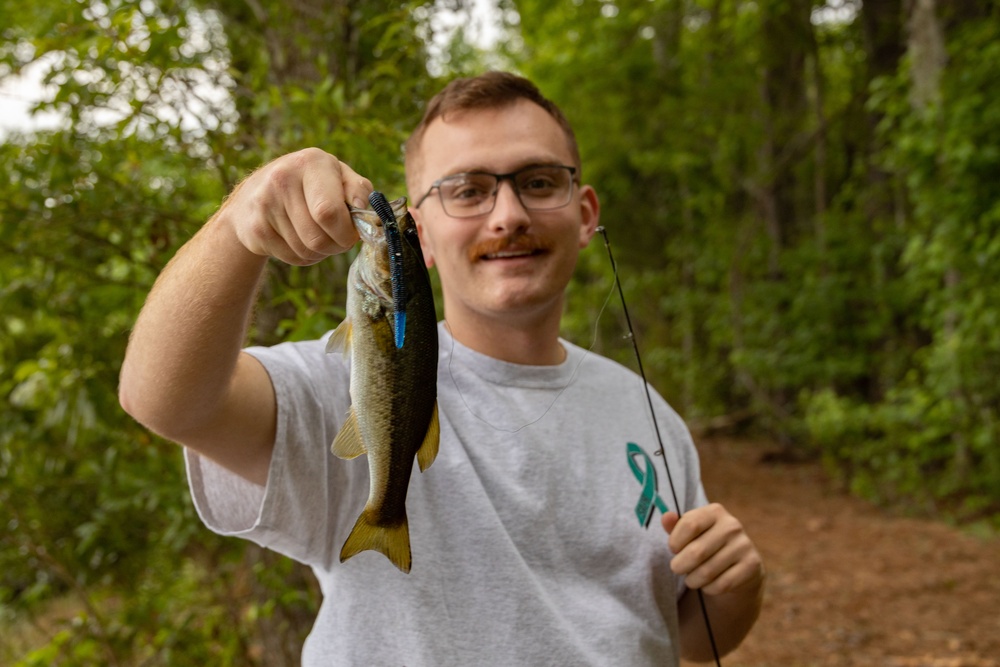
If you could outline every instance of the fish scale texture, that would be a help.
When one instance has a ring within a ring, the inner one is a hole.
[[[332,449],[336,456],[351,459],[364,451],[370,471],[370,490],[366,506],[340,551],[342,561],[370,549],[385,555],[400,571],[409,572],[411,556],[405,504],[411,471],[419,451],[423,460],[432,460],[437,452],[436,389],[438,345],[433,294],[412,218],[400,204],[400,226],[384,197],[371,195],[382,222],[378,225],[371,211],[355,209],[351,213],[364,243],[348,274],[347,317],[335,333],[327,351],[349,355],[351,368],[350,389],[352,404],[348,422],[333,442]],[[407,322],[403,307],[412,315]],[[402,240],[400,227],[409,238]]]

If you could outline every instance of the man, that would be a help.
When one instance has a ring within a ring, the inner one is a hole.
[[[640,381],[633,373],[558,338],[564,295],[579,253],[595,233],[600,211],[595,190],[579,182],[580,160],[571,128],[561,113],[526,80],[503,72],[453,82],[435,98],[406,146],[407,184],[426,262],[439,271],[444,299],[438,382],[441,439],[439,457],[425,473],[412,475],[407,503],[413,558],[412,573],[402,575],[380,553],[364,552],[341,564],[336,556],[367,496],[367,465],[333,458],[328,449],[349,408],[348,373],[341,355],[324,355],[325,340],[240,351],[267,257],[298,265],[312,264],[351,247],[358,238],[343,202],[364,206],[373,185],[343,162],[314,148],[282,157],[249,176],[161,274],[136,324],[122,370],[121,399],[123,407],[151,429],[185,446],[192,491],[204,522],[219,533],[243,536],[313,566],[323,590],[324,602],[303,652],[303,664],[511,665],[516,664],[677,664],[678,655],[705,662],[713,657],[694,589],[702,589],[716,641],[724,654],[739,644],[759,614],[764,578],[760,555],[736,518],[704,498],[692,442],[678,416],[657,396],[655,403],[681,508],[670,508],[668,483],[658,479],[650,456],[657,449]],[[540,206],[531,194],[541,178],[559,195]],[[658,507],[662,529],[647,524]]]

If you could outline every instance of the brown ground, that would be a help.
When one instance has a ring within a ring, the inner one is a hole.
[[[835,490],[817,465],[760,463],[762,447],[721,438],[700,441],[705,486],[711,498],[720,502],[741,519],[763,555],[770,576],[762,615],[752,633],[738,650],[722,659],[723,667],[863,667],[1000,667],[1000,537],[982,538],[937,522],[900,518]]]

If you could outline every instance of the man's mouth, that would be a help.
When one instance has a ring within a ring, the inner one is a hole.
[[[479,261],[508,260],[535,256],[543,254],[549,251],[551,245],[535,237],[520,236],[516,238],[504,238],[485,241],[471,248],[469,252],[469,259],[474,262]]]
[[[508,250],[484,254],[481,259],[491,260],[496,259],[505,259],[531,256],[536,254],[540,254],[541,251],[537,249],[524,249],[520,250]]]

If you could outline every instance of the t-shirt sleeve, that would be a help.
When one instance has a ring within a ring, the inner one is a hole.
[[[341,354],[325,354],[325,340],[285,343],[269,348],[250,348],[246,351],[259,360],[270,376],[276,394],[277,422],[274,448],[266,485],[262,487],[246,480],[190,449],[184,449],[189,485],[198,514],[208,528],[220,534],[241,537],[310,565],[329,565],[332,555],[331,532],[347,512],[340,500],[357,485],[356,474],[348,476],[349,470],[329,452],[330,445],[349,409],[349,368]]]

